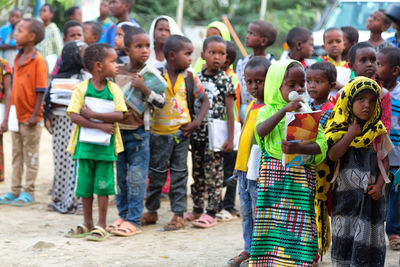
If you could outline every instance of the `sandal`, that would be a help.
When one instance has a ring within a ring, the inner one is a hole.
[[[392,235],[389,237],[390,247],[393,250],[400,250],[400,236],[398,235]]]
[[[227,222],[232,220],[233,218],[232,214],[228,211],[224,209],[223,209],[218,213],[217,212],[216,216],[217,221],[223,222]]]
[[[192,222],[193,225],[200,228],[209,228],[215,226],[217,223],[214,218],[207,214],[203,214],[200,218]]]
[[[186,212],[185,220],[189,222],[191,222],[200,218],[202,214],[203,213],[188,212],[187,214]]]
[[[11,203],[11,205],[15,206],[19,206],[19,207],[23,206],[27,206],[34,203],[33,197],[28,193],[27,192],[23,192],[17,197],[19,198],[14,199]]]
[[[70,229],[64,236],[68,238],[82,238],[87,236],[90,232],[88,228],[84,225],[83,224],[79,224],[79,225],[75,227]]]
[[[241,263],[240,266],[241,267],[248,267],[249,266],[250,258],[251,257],[248,258]]]
[[[7,192],[7,193],[0,197],[0,204],[9,204],[16,199],[14,195],[10,192]]]
[[[142,231],[140,228],[133,224],[127,221],[124,221],[121,225],[112,231],[110,232],[113,234],[117,236],[121,236],[126,237],[135,235],[141,233]]]
[[[155,212],[145,212],[147,213],[143,213],[140,219],[142,226],[146,225],[155,224],[157,224],[156,223],[158,219],[158,214]]]
[[[250,256],[250,254],[244,251],[242,251],[239,255],[234,257],[230,259],[227,263],[230,266],[239,267],[243,261],[247,260]]]
[[[122,218],[118,218],[117,220],[110,225],[106,227],[106,231],[110,233],[113,231],[115,231],[121,224],[125,222]]]
[[[174,215],[170,222],[166,225],[164,227],[164,231],[174,231],[179,230],[184,228],[184,222],[185,222],[183,217],[181,216]]]
[[[86,237],[87,240],[90,241],[103,241],[109,237],[109,233],[103,228],[100,226],[95,226]]]

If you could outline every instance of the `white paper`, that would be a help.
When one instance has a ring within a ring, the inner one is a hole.
[[[218,119],[209,119],[208,126],[209,148],[214,151],[222,151],[222,146],[228,137],[228,125],[227,121]],[[235,121],[234,124],[234,150],[237,151],[238,149],[239,140],[241,132],[241,126],[239,122]]]
[[[47,64],[48,69],[48,73],[51,73],[54,69],[56,65],[58,60],[58,56],[55,54],[50,54],[52,55],[48,55],[45,59]]]
[[[259,168],[261,156],[261,151],[258,145],[254,144],[251,149],[250,154],[247,165],[248,169],[247,174],[247,179],[252,180],[258,180],[259,176]]]
[[[18,121],[16,113],[16,109],[15,105],[11,105],[10,108],[8,120],[8,131],[10,131],[17,132],[19,129],[18,125]],[[5,110],[5,104],[0,104],[0,123],[4,120]]]
[[[347,68],[343,67],[336,67],[337,73],[337,81],[343,86],[349,81],[351,74],[351,70]]]
[[[101,130],[97,129],[81,127],[79,141],[85,143],[90,143],[108,146],[110,144],[111,134],[106,133]],[[91,109],[95,112],[102,113],[106,113],[113,112],[115,108],[115,104],[113,101],[102,99],[90,97],[85,97],[85,104]]]

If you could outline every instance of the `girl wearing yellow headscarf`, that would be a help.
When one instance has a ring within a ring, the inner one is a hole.
[[[259,111],[256,123],[255,135],[258,143],[263,152],[260,170],[259,188],[256,207],[256,215],[252,240],[250,266],[312,266],[317,254],[318,242],[315,218],[314,201],[316,180],[314,166],[324,160],[328,148],[323,130],[320,125],[315,143],[307,144],[296,144],[282,141],[285,137],[285,113],[299,109],[301,105],[298,101],[289,101],[288,96],[291,91],[304,92],[305,76],[304,69],[300,62],[292,60],[284,60],[273,63],[268,71],[265,82],[264,96],[265,106]],[[313,155],[306,165],[288,168],[282,166],[282,153],[295,154],[308,154]]]
[[[332,188],[332,208],[331,212],[332,234],[332,250],[331,254],[333,266],[384,266],[385,254],[384,209],[384,199],[381,194],[384,182],[383,175],[378,166],[381,157],[377,151],[377,140],[381,139],[387,132],[381,120],[382,109],[381,104],[381,89],[375,81],[365,77],[356,77],[346,84],[341,94],[329,120],[325,131],[329,147],[328,156],[329,160],[336,163],[338,173]],[[388,164],[387,157],[382,161]]]

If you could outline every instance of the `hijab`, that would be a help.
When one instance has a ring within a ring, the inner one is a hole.
[[[53,78],[69,78],[74,75],[79,74],[84,67],[81,55],[81,50],[87,44],[82,41],[78,40],[73,40],[75,41],[68,42],[64,47],[62,51],[61,58],[61,64],[60,68],[58,72]]]

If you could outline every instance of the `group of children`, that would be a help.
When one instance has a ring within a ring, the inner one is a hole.
[[[324,34],[324,48],[329,54],[308,67],[306,61],[312,54],[313,39],[309,30],[297,26],[288,32],[287,41],[290,50],[286,57],[278,61],[265,50],[276,41],[277,31],[272,24],[256,20],[249,25],[245,45],[254,51],[247,57],[239,60],[236,75],[231,66],[236,59],[235,47],[224,24],[217,21],[209,25],[199,61],[191,69],[192,42],[185,37],[170,16],[160,16],[154,20],[149,35],[128,16],[132,1],[111,0],[110,11],[119,21],[106,32],[105,37],[109,44],[96,43],[101,39],[101,30],[95,22],[68,21],[63,28],[65,47],[56,54],[61,55],[52,79],[79,79],[68,106],[45,103],[45,114],[52,129],[55,171],[50,210],[66,213],[83,212],[84,223],[68,230],[66,237],[103,241],[111,234],[118,236],[130,236],[140,233],[144,225],[157,223],[162,189],[169,176],[170,181],[169,198],[173,217],[164,227],[165,231],[180,230],[189,222],[195,227],[208,228],[216,225],[219,215],[223,219],[234,213],[236,181],[222,202],[222,187],[233,179],[238,182],[244,242],[244,251],[227,262],[232,266],[312,266],[327,250],[332,239],[332,261],[334,265],[369,266],[383,266],[385,258],[384,222],[385,216],[385,201],[381,194],[390,169],[393,174],[399,167],[398,114],[400,62],[400,48],[388,47],[378,37],[388,24],[383,11],[373,13],[367,24],[372,36],[369,42],[359,43],[351,27],[327,29]],[[0,203],[21,206],[33,203],[38,167],[43,98],[47,88],[47,63],[35,48],[43,39],[51,37],[51,6],[45,4],[41,9],[42,23],[33,19],[24,19],[14,26],[13,35],[20,50],[14,60],[14,69],[5,59],[0,61],[0,83],[6,115],[0,126],[1,133],[7,131],[9,107],[15,105],[19,130],[12,133],[13,157],[12,189],[0,198]],[[313,110],[322,110],[315,143],[285,142],[285,113],[299,110],[305,104]],[[389,195],[386,231],[393,249],[400,248],[400,232],[398,226],[397,184],[392,186]],[[153,91],[139,72],[150,65],[159,69],[168,86],[161,95]],[[210,146],[208,124],[214,120],[226,120],[227,135],[219,152]],[[140,93],[147,106],[142,113],[126,104],[121,88],[128,80],[132,88]],[[281,163],[283,153],[313,155],[305,165],[288,168]],[[82,141],[81,137],[86,128],[95,129],[110,135],[110,141],[102,144]],[[249,159],[257,145],[261,151],[259,178],[248,177]],[[191,148],[194,181],[191,185],[192,211],[187,213],[188,149]],[[115,194],[119,219],[107,226],[108,197]],[[350,68],[353,74],[345,84],[338,83],[336,67]],[[234,151],[234,123],[242,122],[242,130],[236,155]],[[95,224],[92,215],[94,193],[97,197],[99,212],[98,220]],[[112,108],[105,111],[89,104],[94,100]],[[290,100],[289,94],[294,91],[303,96],[302,100]],[[24,166],[26,183],[22,188],[22,177]],[[113,165],[116,161],[116,183]],[[305,97],[310,103],[301,103]]]

